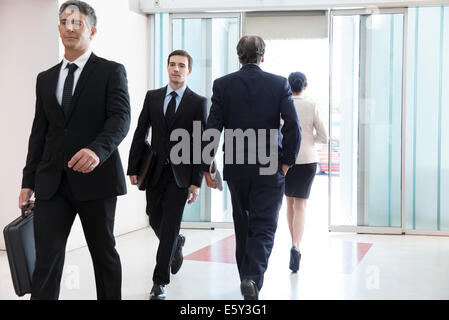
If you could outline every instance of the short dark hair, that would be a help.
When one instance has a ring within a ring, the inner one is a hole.
[[[86,18],[91,26],[96,26],[97,22],[97,18],[95,12],[95,10],[88,4],[82,1],[76,0],[70,0],[65,2],[60,6],[59,13],[60,16],[68,7],[74,6],[78,8],[80,12],[86,16]]]
[[[250,63],[254,63],[259,64],[265,52],[265,42],[261,37],[257,36],[243,36],[239,41],[237,45],[237,53],[240,61],[242,65]]]
[[[289,75],[288,79],[291,89],[293,92],[297,92],[300,93],[307,85],[307,79],[304,73],[300,72],[293,72]]]
[[[172,56],[180,56],[187,57],[188,61],[188,69],[191,70],[192,70],[193,63],[193,59],[189,54],[187,51],[183,50],[176,50],[172,52],[171,52],[168,57],[167,61],[167,65],[168,65]]]

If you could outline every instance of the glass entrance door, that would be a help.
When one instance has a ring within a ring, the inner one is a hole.
[[[393,9],[375,12],[341,11],[332,12],[331,19],[330,56],[330,124],[329,165],[330,191],[329,222],[330,230],[384,233],[402,233],[403,219],[403,196],[402,191],[403,179],[403,108],[404,32],[406,11]]]

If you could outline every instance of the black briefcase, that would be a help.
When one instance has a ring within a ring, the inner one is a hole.
[[[31,293],[31,281],[36,258],[35,251],[33,216],[34,212],[33,209],[26,211],[30,203],[26,204],[28,205],[22,207],[22,215],[6,226],[3,231],[5,240],[7,254],[11,272],[12,279],[15,291],[18,296],[22,296],[28,293]]]
[[[144,155],[142,159],[138,176],[138,183],[137,185],[140,190],[144,191],[147,186],[155,168],[157,161],[157,155],[150,145],[146,141],[145,146]]]

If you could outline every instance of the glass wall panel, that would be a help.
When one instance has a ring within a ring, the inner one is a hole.
[[[360,70],[358,156],[358,226],[401,227],[401,135],[402,96],[403,14],[379,14],[369,16],[362,16],[360,22]]]
[[[154,49],[154,57],[155,61],[154,68],[154,80],[155,88],[159,88],[166,85],[168,82],[168,75],[166,69],[167,64],[166,60],[170,52],[169,33],[169,13],[162,13],[160,14],[155,14],[154,21],[154,28],[155,32],[154,34],[155,44]]]
[[[360,17],[356,16],[334,16],[332,24],[332,37],[331,84],[332,88],[331,97],[331,137],[330,160],[331,208],[330,225],[356,225],[357,221],[357,133],[358,114],[357,110],[358,100],[359,48],[359,31]],[[336,166],[333,165],[338,163],[338,172]]]
[[[186,50],[193,57],[193,71],[188,80],[188,86],[197,93],[206,97],[210,103],[212,91],[212,86],[214,79],[238,70],[239,66],[238,58],[235,50],[240,34],[238,17],[226,18],[216,18],[176,18],[172,19],[173,37],[172,50],[181,49]],[[229,191],[225,181],[223,192],[205,187],[205,182],[196,203],[185,206],[183,221],[195,221],[232,222],[232,208]],[[223,165],[222,161],[223,157],[221,149],[223,142],[223,136],[216,157],[218,168],[222,173]]]
[[[448,132],[449,116],[449,53],[449,6],[445,6],[443,11],[440,12],[442,25],[440,58],[441,60],[441,68],[440,72],[441,80],[441,84],[439,87],[439,93],[441,98],[440,135],[439,133],[441,149],[440,176],[440,229],[445,230],[449,230],[449,195],[449,169],[449,136]]]
[[[449,152],[448,148],[449,112],[449,79],[449,44],[448,5],[439,7],[422,7],[409,9],[409,16],[407,80],[407,124],[406,165],[407,170],[406,181],[406,223],[407,229],[434,230],[449,230],[449,203],[447,195],[449,190]]]

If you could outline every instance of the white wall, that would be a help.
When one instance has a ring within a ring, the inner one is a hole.
[[[1,205],[0,214],[0,229],[19,216],[18,197],[21,188],[22,170],[24,166],[27,152],[28,139],[34,114],[35,102],[35,83],[37,74],[58,62],[57,16],[58,4],[56,0],[0,0],[0,42],[2,46],[0,53],[0,147],[1,152],[0,161],[0,201]],[[0,237],[0,248],[4,249],[3,233]]]
[[[58,0],[0,0],[0,42],[2,46],[0,53],[0,140],[1,155],[0,160],[0,201],[2,205],[0,215],[0,229],[19,216],[18,199],[21,185],[22,171],[26,159],[28,140],[34,115],[35,101],[35,83],[37,74],[60,62],[59,39],[57,29],[59,4]],[[146,92],[148,81],[148,54],[147,49],[149,41],[147,17],[137,13],[137,1],[111,0],[87,0],[97,12],[98,22],[98,32],[91,47],[96,55],[124,64],[127,71],[132,114],[130,132],[119,148],[125,171],[127,167],[128,155],[133,134]],[[115,228],[115,235],[126,233],[147,226],[148,222],[145,213],[145,194],[128,184],[128,194],[118,198]],[[86,244],[78,218],[72,229],[67,248],[72,249]],[[4,249],[4,238],[0,235],[0,249]]]

